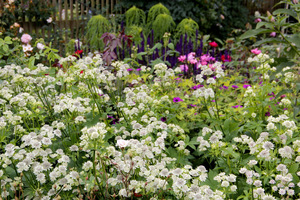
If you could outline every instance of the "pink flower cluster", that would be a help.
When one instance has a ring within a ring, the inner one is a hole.
[[[178,57],[178,60],[183,63],[186,63],[180,66],[181,71],[183,71],[187,72],[189,68],[188,65],[189,64],[196,64],[196,68],[198,69],[200,64],[202,65],[206,65],[210,63],[215,61],[215,58],[207,54],[202,55],[201,57],[197,59],[196,56],[195,52],[192,52],[187,55],[182,55]]]

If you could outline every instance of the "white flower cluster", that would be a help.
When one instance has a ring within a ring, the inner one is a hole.
[[[95,148],[91,145],[93,145],[96,143],[91,141],[96,141],[97,144],[100,145],[104,138],[107,132],[105,123],[98,123],[94,126],[89,128],[85,127],[81,130],[82,134],[80,137],[81,143],[80,141],[80,146],[86,151],[92,148]]]

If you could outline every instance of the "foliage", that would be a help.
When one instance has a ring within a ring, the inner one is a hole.
[[[146,16],[144,11],[134,6],[127,10],[125,14],[126,18],[126,26],[130,27],[134,25],[137,26],[141,26],[145,25]]]
[[[173,31],[176,25],[171,16],[167,14],[159,14],[155,19],[153,23],[152,24],[152,28],[154,32],[154,36],[156,40],[163,37],[164,33],[168,32],[169,33]]]
[[[170,15],[170,12],[163,4],[159,3],[151,7],[148,13],[147,22],[149,24],[153,22],[159,14],[165,14]]]
[[[107,19],[101,15],[96,15],[98,16],[93,16],[89,21],[86,27],[86,41],[88,44],[92,52],[93,51],[98,51],[103,49],[104,48],[104,44],[102,40],[100,40],[100,38],[105,32],[109,32],[111,28],[111,25]]]
[[[101,37],[100,39],[102,39],[105,45],[104,53],[103,55],[103,59],[107,65],[110,65],[112,61],[117,59],[117,56],[115,52],[117,48],[117,47],[121,48],[123,47],[122,43],[127,45],[130,46],[132,41],[131,38],[132,37],[125,34],[124,35],[124,31],[122,31],[116,36],[115,34],[111,33],[104,33]]]
[[[244,0],[235,0],[237,1],[225,0],[220,1],[218,0],[213,0],[209,1],[205,0],[189,0],[185,1],[179,0],[174,0],[170,1],[164,0],[149,0],[147,4],[144,4],[144,2],[135,0],[125,0],[120,3],[124,8],[129,8],[133,5],[135,5],[142,9],[146,11],[150,9],[154,5],[158,3],[162,3],[170,12],[176,24],[186,18],[190,18],[196,21],[201,28],[200,30],[202,35],[209,34],[214,38],[220,38],[225,40],[231,32],[233,30],[239,28],[239,29],[244,28],[246,24],[249,20],[249,12],[247,8],[244,4]]]
[[[42,25],[44,25],[48,24],[46,20],[51,16],[51,14],[54,10],[50,1],[28,0],[22,0],[24,1],[18,0],[11,1],[9,0],[4,0],[4,6],[0,8],[0,23],[1,27],[0,31],[5,32],[6,35],[12,36],[15,32],[11,32],[11,27],[15,23],[20,23],[22,19],[26,19],[37,22],[36,23],[36,25],[42,27]]]
[[[199,28],[198,24],[194,20],[190,18],[185,18],[187,19],[184,19],[177,25],[176,30],[176,34],[175,36],[177,39],[180,38],[181,34],[182,35],[188,34],[187,35],[190,39],[191,37],[194,42],[196,38],[196,33]]]

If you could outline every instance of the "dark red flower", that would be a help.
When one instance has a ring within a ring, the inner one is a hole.
[[[142,197],[142,194],[134,193],[134,196],[137,197]]]
[[[84,73],[84,70],[82,70],[81,69],[80,74]]]
[[[232,60],[232,59],[228,54],[227,56],[223,55],[222,54],[221,59],[223,62],[231,62]]]

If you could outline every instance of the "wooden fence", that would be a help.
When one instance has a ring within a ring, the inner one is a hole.
[[[41,37],[48,41],[52,41],[56,44],[55,47],[59,46],[61,51],[63,50],[63,46],[67,44],[70,39],[74,39],[76,38],[83,39],[84,33],[84,29],[88,21],[93,15],[100,14],[109,17],[111,14],[118,15],[122,13],[122,9],[119,5],[120,0],[44,0],[44,4],[49,5],[49,6],[53,12],[51,15],[52,18],[52,22],[47,24],[47,23],[39,21],[35,21],[34,19],[29,19],[26,17],[21,17],[18,22],[24,30],[25,33],[28,33],[37,37]],[[22,10],[26,6],[24,2],[29,2],[25,0],[21,0],[19,5]],[[6,0],[0,0],[0,10],[5,4]]]

